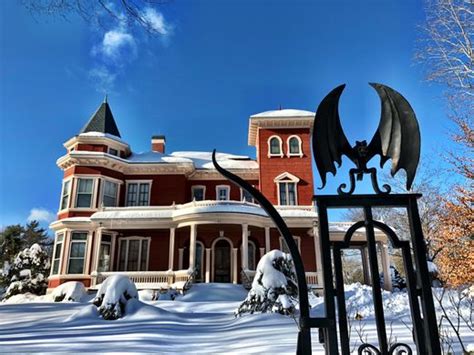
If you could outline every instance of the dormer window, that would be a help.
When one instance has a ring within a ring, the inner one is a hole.
[[[228,185],[218,185],[216,188],[216,199],[219,201],[225,201],[229,200],[229,196],[230,188]]]
[[[205,186],[193,186],[192,189],[192,200],[195,201],[201,201],[205,200]]]
[[[299,136],[294,135],[289,137],[287,142],[288,146],[288,156],[297,156],[301,157],[303,156],[302,149],[302,142]]]
[[[300,180],[299,178],[287,172],[285,172],[276,177],[273,181],[277,184],[278,194],[278,204],[284,206],[288,206],[297,205],[297,185]]]
[[[280,137],[278,136],[273,136],[269,138],[268,142],[268,146],[269,150],[268,155],[270,157],[274,156],[283,157],[282,145],[282,141]]]

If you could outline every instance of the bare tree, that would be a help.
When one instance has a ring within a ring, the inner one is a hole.
[[[161,21],[159,13],[154,12],[159,6],[170,2],[170,0],[69,0],[21,0],[22,5],[34,16],[61,17],[59,18],[69,19],[75,15],[92,24],[104,27],[106,23],[114,22],[118,24],[138,27],[143,29],[150,34],[158,35],[162,34],[163,27],[157,24]]]
[[[457,92],[470,96],[474,96],[474,61],[473,42],[474,20],[474,4],[472,0],[427,0],[425,8],[426,20],[422,27],[423,31],[420,41],[420,45],[416,53],[416,59],[425,65],[427,80],[438,82]]]

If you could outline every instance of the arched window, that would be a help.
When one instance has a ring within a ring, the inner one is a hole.
[[[268,153],[269,157],[274,156],[276,156],[283,157],[282,146],[282,141],[280,137],[276,136],[271,136],[268,141],[269,151]]]
[[[288,156],[297,156],[302,157],[303,153],[302,152],[302,142],[299,136],[294,135],[289,137],[287,142],[288,148]]]

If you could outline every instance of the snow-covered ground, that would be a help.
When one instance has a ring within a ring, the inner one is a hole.
[[[108,322],[99,318],[95,307],[89,303],[93,296],[83,299],[81,303],[72,302],[52,303],[49,297],[14,296],[6,303],[0,303],[0,353],[11,352],[52,351],[141,352],[236,353],[295,353],[297,326],[292,318],[276,314],[254,314],[235,318],[233,313],[247,293],[240,285],[222,284],[195,284],[185,296],[178,296],[176,300],[146,301],[143,305],[134,300],[129,314],[122,319]],[[367,286],[351,285],[346,287],[347,302],[353,314],[358,313],[362,319],[352,323],[352,340],[357,341],[361,326],[363,335],[371,343],[377,343],[371,291]],[[387,329],[392,322],[392,329],[398,341],[411,343],[410,331],[404,323],[410,318],[406,293],[384,293],[384,306],[387,318]],[[323,304],[321,298],[311,297],[314,315],[323,313]],[[323,352],[315,329],[313,333],[313,353],[318,354]],[[474,343],[474,335],[464,326],[462,333],[466,344]],[[149,293],[140,293],[142,300],[150,299]]]

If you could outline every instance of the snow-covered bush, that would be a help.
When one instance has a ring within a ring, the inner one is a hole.
[[[71,281],[64,283],[55,288],[51,296],[54,302],[61,302],[65,301],[80,302],[81,300],[87,293],[83,283],[75,281]]]
[[[37,244],[33,244],[30,248],[26,248],[22,251],[18,253],[15,259],[8,269],[8,273],[5,277],[9,279],[10,284],[5,293],[5,299],[17,294],[30,292],[29,293],[40,295],[45,293],[47,288],[47,279],[45,276],[49,272],[50,264],[48,254]]]
[[[241,315],[244,313],[265,312],[276,312],[287,315],[293,314],[295,309],[294,302],[298,292],[295,272],[291,255],[282,252],[278,250],[272,250],[261,258],[257,266],[255,277],[252,283],[252,286],[246,298],[236,311],[235,315]]]
[[[135,285],[126,275],[113,275],[109,277],[101,284],[93,303],[98,309],[101,316],[107,320],[114,320],[124,316],[127,302],[131,299],[138,299],[138,293]]]

